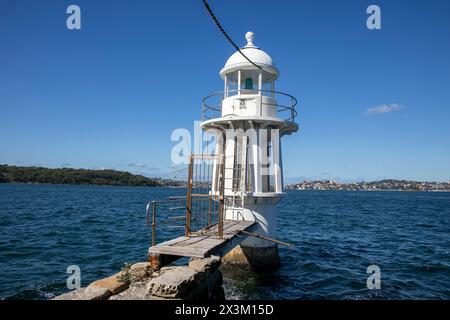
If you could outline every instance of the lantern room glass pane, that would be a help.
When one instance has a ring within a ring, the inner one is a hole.
[[[259,84],[259,74],[260,70],[254,68],[252,69],[241,69],[241,83],[240,85],[241,89],[241,93],[246,94],[257,94],[259,89],[263,90],[262,93],[263,95],[271,97],[274,90],[274,75],[266,71],[262,71],[262,88],[258,88]],[[238,70],[231,72],[227,73],[227,85],[228,97],[231,96],[237,95],[238,85]]]
[[[273,87],[274,79],[273,75],[267,72],[263,71],[263,85],[262,90],[263,90],[262,94],[265,96],[267,96],[271,97],[274,89]]]
[[[245,84],[244,89],[249,90],[253,90],[253,82],[252,78],[248,77],[250,78],[246,78],[245,80]]]
[[[238,71],[234,71],[227,74],[227,87],[226,89],[228,93],[227,97],[237,95],[238,83]]]
[[[241,87],[243,91],[241,92],[244,94],[256,94],[258,89],[257,87],[258,85],[258,70],[250,69],[245,69],[241,70]]]

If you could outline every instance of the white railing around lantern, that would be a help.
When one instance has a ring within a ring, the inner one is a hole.
[[[254,95],[247,98],[245,93],[252,93],[259,94],[272,98],[273,103],[268,103],[261,100],[261,108],[264,106],[276,106],[278,117],[283,120],[289,122],[294,122],[297,115],[295,108],[297,104],[297,100],[294,96],[281,92],[269,90],[229,90],[227,91],[220,91],[211,94],[202,99],[202,121],[208,120],[221,117],[222,109],[222,102],[225,98],[232,97],[236,97],[237,94],[242,93],[241,98],[236,98],[240,100],[254,99]],[[277,101],[281,99],[281,102]]]

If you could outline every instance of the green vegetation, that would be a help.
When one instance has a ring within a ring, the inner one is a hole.
[[[180,185],[182,182],[150,178],[139,175],[135,175],[128,172],[112,170],[92,170],[84,169],[62,168],[52,169],[40,167],[24,167],[18,166],[0,165],[0,183],[37,183],[60,184],[77,184],[103,185],[126,186],[157,186]]]
[[[128,263],[125,263],[123,267],[119,276],[117,276],[117,280],[120,282],[124,282],[125,283],[130,284],[135,282],[131,274],[131,268],[132,264]]]

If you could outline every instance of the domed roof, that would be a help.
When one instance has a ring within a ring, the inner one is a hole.
[[[265,52],[253,44],[254,34],[250,31],[246,33],[245,37],[247,41],[247,45],[245,47],[241,48],[241,52],[253,62],[259,66],[261,66],[264,70],[273,74],[277,77],[279,72],[275,66],[271,57]],[[230,56],[220,73],[223,79],[224,74],[241,68],[257,68],[247,60],[240,52],[236,51],[233,55]]]

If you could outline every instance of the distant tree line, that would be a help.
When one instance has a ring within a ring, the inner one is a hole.
[[[18,166],[0,165],[0,183],[37,183],[60,184],[84,184],[103,185],[126,186],[151,186],[170,185],[166,180],[145,177],[141,175],[135,175],[128,172],[112,170],[92,170],[84,169],[62,168],[52,169],[40,167],[26,167]],[[175,186],[178,182],[174,181]]]

